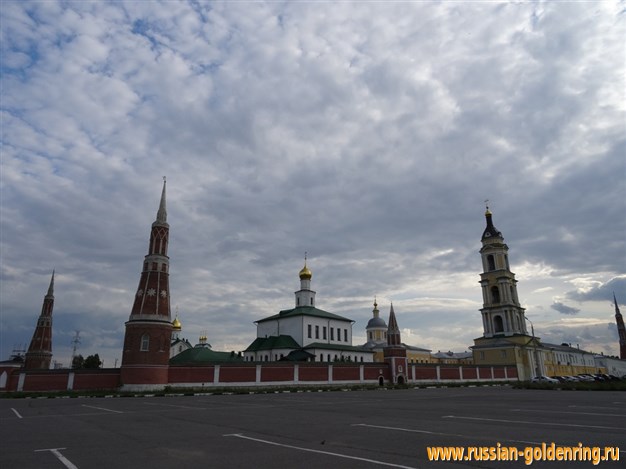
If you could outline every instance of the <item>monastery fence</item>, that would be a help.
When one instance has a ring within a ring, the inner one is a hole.
[[[346,385],[371,385],[382,384],[390,384],[391,374],[388,364],[382,363],[353,364],[345,363],[324,364],[320,363],[278,363],[236,363],[188,366],[169,366],[169,386],[174,388],[223,387]],[[0,392],[96,391],[101,390],[118,390],[123,384],[120,377],[120,369],[73,370],[69,369],[26,371],[21,369],[0,367]],[[505,381],[518,381],[516,366],[436,365],[431,364],[409,364],[404,377],[408,384],[426,384]],[[140,389],[141,385],[132,387]]]

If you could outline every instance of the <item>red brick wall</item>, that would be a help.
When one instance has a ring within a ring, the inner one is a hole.
[[[518,378],[517,367],[506,367],[507,369],[507,374],[508,378]]]
[[[295,369],[293,363],[288,365],[273,366],[271,365],[263,365],[261,371],[261,382],[280,381],[293,381]]]
[[[415,376],[416,380],[437,380],[436,366],[415,366]],[[409,375],[412,380],[412,374],[409,370]]]
[[[123,366],[120,370],[120,380],[122,385],[137,384],[141,385],[146,384],[150,385],[155,384],[161,384],[166,385],[168,382],[168,367],[163,367],[153,366],[155,367],[137,365],[135,366]]]
[[[104,369],[106,370],[75,371],[73,386],[73,390],[112,390],[117,389],[120,385],[120,369]]]
[[[389,368],[386,364],[379,363],[375,364],[368,364],[364,365],[364,380],[377,380],[381,374],[381,370],[384,378],[386,380],[390,379],[390,373]]]
[[[460,379],[459,372],[459,368],[455,366],[456,367],[449,368],[440,367],[440,379]]]
[[[63,372],[45,373],[27,374],[24,382],[23,391],[61,391],[67,389],[69,370],[63,370]]]
[[[358,365],[352,365],[344,366],[334,365],[332,375],[333,381],[358,381],[360,378],[360,370]]]
[[[463,379],[467,379],[474,380],[477,378],[477,374],[476,369],[474,366],[463,366],[462,372],[463,374]]]
[[[180,366],[171,366],[169,369],[169,384],[184,383],[213,383],[214,377],[214,366],[200,366],[196,367]]]
[[[328,381],[328,365],[307,365],[301,364],[299,367],[299,381]]]
[[[495,379],[504,379],[505,377],[504,371],[504,367],[493,367],[494,369],[493,375]]]
[[[256,382],[256,366],[242,366],[234,365],[230,366],[226,365],[220,365],[219,382],[222,383],[252,382]]]

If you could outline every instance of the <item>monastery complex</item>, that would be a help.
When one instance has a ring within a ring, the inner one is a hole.
[[[367,340],[366,344],[353,344],[353,320],[318,308],[312,284],[313,274],[306,259],[299,273],[300,289],[296,291],[293,307],[256,321],[256,338],[240,353],[213,351],[204,334],[195,346],[182,337],[182,324],[177,314],[172,321],[170,302],[168,242],[169,238],[166,204],[166,184],[164,180],[157,216],[151,227],[148,253],[145,257],[130,315],[125,324],[121,368],[86,370],[50,369],[52,354],[52,317],[54,301],[54,271],[28,350],[24,356],[0,362],[0,391],[39,391],[103,389],[139,390],[162,389],[166,386],[183,387],[379,384],[402,384],[424,382],[501,381],[529,380],[537,376],[572,375],[587,373],[607,373],[622,376],[626,375],[626,328],[615,297],[615,316],[618,327],[621,359],[600,356],[565,344],[549,344],[536,337],[533,326],[529,331],[524,309],[520,304],[515,276],[509,265],[508,248],[500,231],[495,227],[489,207],[485,214],[486,225],[482,235],[480,285],[482,290],[483,306],[475,320],[482,320],[483,335],[476,338],[470,352],[458,353],[432,351],[403,343],[392,303],[386,322],[381,315],[375,299],[371,317],[365,328]]]

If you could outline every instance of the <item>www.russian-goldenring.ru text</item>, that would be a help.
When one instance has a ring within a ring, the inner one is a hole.
[[[520,449],[516,447],[503,446],[499,442],[495,446],[473,447],[426,447],[429,461],[523,461],[527,466],[536,461],[587,461],[597,466],[600,462],[619,461],[619,447],[588,447],[579,442],[577,446],[558,446],[554,443],[549,444],[543,443],[539,446],[531,446]]]

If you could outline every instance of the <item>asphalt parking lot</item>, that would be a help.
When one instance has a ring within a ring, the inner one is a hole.
[[[460,388],[280,393],[264,394],[113,398],[0,399],[0,468],[55,468],[265,468],[286,467],[320,468],[389,467],[412,468],[435,467],[527,467],[523,460],[504,462],[471,461],[453,462],[428,461],[426,448],[430,446],[514,446],[520,448],[554,442],[558,445],[620,446],[620,462],[600,462],[599,467],[622,467],[626,458],[626,392],[604,392],[517,390],[506,387]],[[534,462],[531,467],[593,467],[592,462]]]

